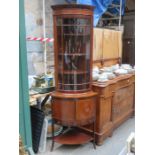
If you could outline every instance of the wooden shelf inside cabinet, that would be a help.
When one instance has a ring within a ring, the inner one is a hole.
[[[66,26],[71,27],[69,26],[80,27],[90,27],[90,25],[85,25],[73,24],[63,24],[61,25],[56,25],[59,26]]]
[[[91,83],[89,82],[85,83],[75,84],[69,84],[57,83],[60,85],[80,85],[78,86],[82,85],[86,85]]]
[[[79,84],[75,83],[77,84],[69,83],[66,84],[60,83],[58,84],[58,88],[60,88],[60,92],[62,87],[63,89],[63,90],[67,92],[67,91],[78,92],[91,90],[89,89],[90,83],[81,83]]]
[[[66,74],[85,74],[89,72],[87,71],[83,71],[77,70],[67,71],[63,70],[65,71],[59,71],[59,73]]]
[[[65,33],[62,35],[67,36],[83,36],[81,37],[86,36],[90,36],[90,34],[76,34],[72,33],[74,34],[70,33]]]
[[[59,53],[60,56],[87,56],[87,54],[85,53],[80,53],[76,52],[74,53]]]
[[[88,89],[83,89],[75,90],[69,89],[71,90],[67,90],[57,89],[61,92],[66,92],[64,93],[68,94],[72,91],[73,94],[80,93],[88,91],[90,91],[89,87]]]

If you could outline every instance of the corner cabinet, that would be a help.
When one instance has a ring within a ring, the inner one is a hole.
[[[68,6],[62,7],[64,8],[58,7],[53,7],[54,11],[54,33],[55,45],[54,43],[55,49],[55,69],[56,75],[55,73],[56,84],[57,90],[63,92],[67,93],[80,92],[85,92],[90,90],[91,88],[90,81],[91,83],[91,70],[92,48],[92,21],[92,11],[86,7],[84,10],[78,7],[74,8],[65,8]],[[67,11],[62,11],[65,10]]]
[[[53,11],[54,35],[54,43],[55,65],[55,73],[56,91],[52,93],[52,109],[53,113],[52,116],[54,120],[62,125],[75,127],[95,122],[96,112],[96,93],[92,91],[92,66],[93,32],[93,7],[85,5],[77,5],[73,4],[71,5],[60,5],[52,6]],[[62,142],[60,137],[53,140],[65,144],[69,144],[68,140]],[[82,141],[83,137],[80,138],[82,144],[87,138]],[[70,144],[75,144],[77,143],[72,141]],[[62,139],[64,140],[64,134]]]

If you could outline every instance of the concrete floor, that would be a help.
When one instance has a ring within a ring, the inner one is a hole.
[[[37,154],[38,155],[126,155],[126,140],[130,134],[130,133],[135,131],[135,120],[134,118],[130,118],[118,128],[113,132],[113,136],[105,140],[103,145],[101,146],[97,146],[97,148],[98,149],[94,150],[92,143],[89,143],[84,145],[72,146],[62,145],[55,143],[55,147],[53,152],[50,152],[51,145],[51,141],[49,140],[47,141],[47,145],[46,152]]]

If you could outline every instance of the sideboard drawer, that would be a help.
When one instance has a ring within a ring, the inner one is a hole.
[[[122,80],[117,83],[117,87],[119,88],[127,86],[131,84],[132,82],[131,78],[127,78],[129,79]]]
[[[134,94],[134,85],[133,84],[131,85],[127,86],[129,87],[124,87],[120,89],[118,89],[115,93],[113,97],[113,104],[117,104],[121,102],[123,100],[128,100],[126,99],[130,96],[133,96]]]
[[[93,86],[93,91],[97,92],[100,97],[105,97],[106,98],[112,96],[112,94],[115,89],[115,84],[110,84],[112,85],[109,85],[105,87],[99,87]]]

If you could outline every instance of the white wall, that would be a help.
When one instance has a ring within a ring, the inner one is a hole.
[[[43,21],[42,14],[43,8],[42,4],[43,4],[42,0],[25,0],[25,10],[26,36],[39,37],[43,37]],[[28,65],[28,71],[29,75],[33,75],[37,73],[38,71],[37,69],[36,71],[34,64],[37,64],[38,62],[42,64],[43,62],[43,56],[44,46],[41,42],[37,41],[27,41],[27,47]],[[66,3],[66,1],[64,0],[45,0],[46,19],[46,37],[48,37],[52,38],[53,36],[53,22],[51,5],[62,4]],[[54,64],[53,47],[53,43],[47,43],[47,69],[50,70]],[[41,68],[42,72],[44,72],[43,68],[42,70]]]

